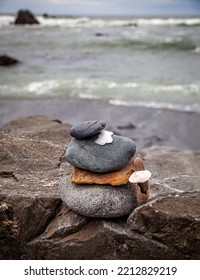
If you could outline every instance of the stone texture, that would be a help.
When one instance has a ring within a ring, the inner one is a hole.
[[[69,125],[62,124],[58,121],[42,117],[31,117],[10,122],[0,129],[0,259],[127,259],[200,259],[199,237],[200,221],[199,213],[200,155],[199,151],[193,152],[163,147],[154,147],[141,150],[140,155],[144,160],[145,168],[151,171],[152,175],[151,182],[151,193],[149,202],[135,209],[129,217],[107,219],[95,218],[87,218],[72,212],[60,198],[58,187],[59,183],[66,175],[71,173],[71,166],[64,160],[63,156],[66,146],[69,141]]]
[[[124,185],[128,183],[130,175],[134,172],[134,161],[132,158],[121,170],[105,173],[98,173],[85,170],[75,167],[72,168],[72,183],[81,184],[109,184],[113,186],[115,186]]]
[[[73,139],[67,147],[66,156],[67,161],[72,165],[80,168],[95,172],[103,173],[113,171],[120,170],[123,166],[127,164],[128,162],[133,156],[135,154],[136,148],[135,142],[128,138],[119,136],[113,135],[113,141],[111,144],[107,144],[103,146],[101,146],[95,143],[97,136],[93,136],[93,137],[86,140]]]
[[[105,127],[106,126],[106,122],[102,120],[95,120],[91,121],[81,122],[71,127],[70,131],[70,135],[75,138],[80,139],[84,139],[95,135],[102,131]]]
[[[137,202],[135,192],[135,188],[130,184],[116,188],[109,185],[80,185],[71,183],[71,176],[68,176],[67,178],[61,181],[60,186],[61,198],[65,201],[69,208],[82,215],[90,217],[106,217],[104,218],[118,217],[130,214],[133,209],[137,206]]]
[[[45,240],[46,239],[52,239],[61,237],[62,238],[69,235],[74,233],[82,229],[90,220],[88,217],[80,215],[69,209],[67,205],[64,203],[62,203],[59,209],[59,210],[58,214],[57,212],[54,218],[53,223],[50,222],[43,233],[41,234],[41,238]]]
[[[70,140],[69,133],[70,125],[62,124],[56,120],[51,120],[44,117],[36,116],[34,117],[20,119],[11,122],[4,126],[0,130],[0,213],[0,236],[5,238],[0,238],[0,258],[17,259],[22,258],[26,250],[24,244],[42,232],[60,207],[61,201],[58,192],[58,184],[62,176],[66,175],[66,168],[70,174],[70,167],[68,163],[64,161],[63,156],[67,142]]]
[[[127,227],[125,219],[93,219],[78,231],[65,237],[53,238],[47,239],[43,234],[28,243],[28,253],[39,259],[80,260],[98,260],[135,259],[158,259],[165,259],[169,255],[170,251],[168,247],[154,240],[149,239],[147,244],[147,239],[142,235],[135,233],[135,234]],[[171,253],[170,256],[175,258],[176,254]]]
[[[195,192],[193,193],[188,193],[160,198],[141,207],[136,209],[128,218],[128,223],[132,229],[146,236],[147,238],[155,240],[163,244],[168,247],[183,253],[188,257],[192,254],[194,259],[199,259],[200,255],[200,192]]]

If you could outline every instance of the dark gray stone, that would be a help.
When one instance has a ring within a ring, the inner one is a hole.
[[[66,152],[66,158],[69,163],[74,166],[84,169],[92,171],[101,173],[119,170],[134,156],[136,149],[136,145],[134,141],[128,138],[120,136],[113,135],[113,142],[102,146],[95,143],[97,136],[91,138],[86,140],[73,139],[68,146]]]
[[[16,59],[12,57],[5,55],[0,55],[0,66],[8,66],[13,65],[18,63],[20,62]]]
[[[19,10],[16,17],[14,24],[39,24],[39,22],[32,13],[28,10]]]
[[[69,208],[73,210],[79,214],[90,217],[106,217],[104,218],[118,217],[130,214],[133,209],[137,207],[137,203],[136,199],[135,188],[130,184],[119,187],[114,187],[110,185],[83,185],[75,184],[71,183],[71,176],[66,177],[68,178],[62,180],[60,184],[60,188],[61,196],[62,200],[65,201]]]
[[[102,120],[91,120],[93,121],[88,121],[79,123],[70,128],[70,135],[75,138],[80,139],[84,139],[93,136],[97,134],[106,127],[106,122]]]

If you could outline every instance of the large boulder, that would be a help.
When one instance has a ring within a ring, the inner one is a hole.
[[[148,203],[137,208],[129,215],[121,218],[103,219],[85,217],[74,212],[61,200],[59,190],[59,183],[67,175],[71,174],[71,166],[64,160],[64,154],[66,147],[70,140],[69,133],[70,125],[60,123],[58,120],[53,120],[43,117],[36,116],[27,118],[22,118],[4,125],[0,130],[0,259],[200,259],[200,191],[199,187],[200,179],[200,153],[162,147],[147,148],[139,151],[145,162],[145,167],[152,172],[151,186],[152,192]]]
[[[154,240],[177,252],[177,258],[179,253],[184,253],[185,257],[190,258],[199,259],[200,255],[200,192],[184,193],[166,196],[148,203],[144,206],[137,209],[129,216],[128,221],[130,228],[139,233],[152,240]]]
[[[14,24],[39,24],[39,22],[32,13],[28,10],[19,10],[16,17]]]

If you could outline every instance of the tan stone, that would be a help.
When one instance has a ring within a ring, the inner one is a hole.
[[[136,171],[132,173],[132,174],[129,178],[129,182],[134,183],[143,183],[149,180],[151,176],[151,172],[147,170],[139,170],[141,171]]]
[[[127,165],[120,170],[106,173],[99,173],[93,172],[86,170],[80,169],[76,167],[72,167],[72,183],[81,184],[109,184],[115,186],[117,186],[127,184],[130,176],[135,170],[134,167],[134,161],[133,159],[129,161]]]

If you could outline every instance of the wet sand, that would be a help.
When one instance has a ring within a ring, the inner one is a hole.
[[[44,115],[53,119],[57,119],[63,122],[74,124],[81,121],[97,119],[104,119],[107,123],[106,129],[112,131],[117,134],[129,137],[136,141],[138,151],[139,150],[144,147],[149,147],[154,145],[169,146],[189,150],[196,150],[200,149],[200,113],[184,112],[138,107],[129,107],[112,105],[107,102],[99,100],[71,99],[63,99],[58,99],[3,99],[0,100],[0,126],[10,121],[21,117],[25,117],[33,115]]]

